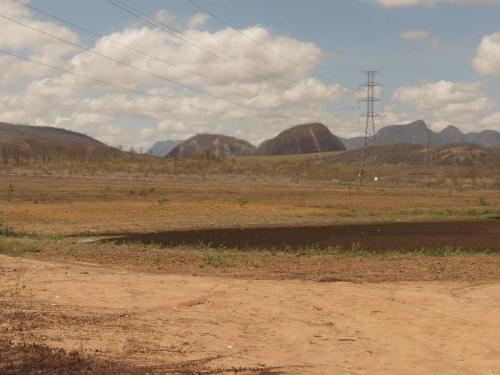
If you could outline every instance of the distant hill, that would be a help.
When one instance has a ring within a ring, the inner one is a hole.
[[[424,121],[420,120],[404,125],[394,125],[385,127],[379,130],[376,135],[378,145],[412,144],[421,145],[427,145],[430,139],[432,146],[440,146],[461,143],[471,143],[486,147],[495,147],[500,148],[500,133],[489,129],[479,133],[464,133],[455,126],[449,126],[440,132],[434,132],[430,130]],[[349,150],[362,148],[364,141],[364,137],[356,137],[348,139],[341,139]]]
[[[183,142],[184,141],[176,141],[169,140],[165,141],[159,141],[154,144],[147,152],[148,155],[163,157],[164,157],[170,153],[173,149]]]
[[[4,161],[28,159],[40,160],[65,159],[76,160],[99,159],[107,158],[120,153],[117,149],[108,146],[84,134],[58,128],[37,126],[19,125],[4,123],[0,123],[0,155]]]
[[[500,165],[500,149],[492,147],[487,147],[471,144],[460,144],[444,145],[431,149],[429,154],[427,147],[421,145],[411,144],[397,144],[393,145],[389,145],[367,148],[366,153],[367,162],[374,163],[376,154],[380,164],[422,165],[430,164],[445,166],[449,165],[462,166],[496,166]],[[362,149],[356,149],[343,152],[324,159],[332,162],[350,164],[359,164],[362,156]]]
[[[284,155],[303,154],[325,152],[338,151],[345,150],[345,146],[325,125],[318,123],[313,123],[296,126],[282,132],[274,138],[263,142],[257,149],[258,154],[263,155]]]
[[[488,147],[495,147],[500,148],[500,132],[492,130],[484,130],[486,131],[479,132],[469,133],[465,135],[465,140],[470,143],[474,143]]]
[[[185,141],[174,148],[166,157],[188,157],[205,156],[205,155],[218,157],[241,156],[245,156],[254,155],[256,148],[247,141],[227,136],[215,134],[199,134]]]

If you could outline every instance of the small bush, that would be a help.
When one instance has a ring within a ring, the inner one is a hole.
[[[489,204],[485,197],[479,197],[479,205],[482,206],[488,206]]]
[[[158,200],[158,204],[161,206],[168,203],[169,201],[169,199],[167,198],[161,198]]]
[[[12,237],[16,236],[16,232],[14,230],[4,219],[0,217],[0,236],[8,237]]]
[[[33,200],[34,203],[37,204],[40,202],[45,201],[46,201],[49,195],[49,194],[45,192],[40,192]]]
[[[204,261],[208,266],[216,268],[220,268],[227,267],[228,265],[228,261],[227,261],[225,253],[216,250],[212,250],[204,257]]]
[[[10,202],[12,201],[15,190],[15,187],[13,183],[9,183],[9,184],[6,191],[5,196],[6,201]]]
[[[111,190],[109,186],[106,186],[101,189],[101,195],[105,198],[107,198]]]

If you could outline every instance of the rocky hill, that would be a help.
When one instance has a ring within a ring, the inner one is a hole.
[[[174,148],[166,157],[186,157],[209,156],[221,157],[238,156],[246,156],[253,155],[256,150],[255,146],[244,140],[242,140],[232,137],[215,134],[199,134],[185,141]]]
[[[318,123],[314,123],[296,126],[282,132],[274,138],[263,142],[258,148],[257,152],[261,155],[283,155],[302,154],[326,152],[345,150],[345,146],[325,125]]]
[[[4,162],[12,160],[16,161],[29,159],[34,160],[77,160],[100,159],[107,158],[120,153],[117,149],[108,146],[84,134],[58,128],[37,126],[17,125],[5,123],[0,123],[0,154]]]
[[[429,150],[425,146],[413,144],[397,144],[395,145],[390,145],[367,148],[366,157],[368,163],[374,163],[376,156],[381,164],[420,165],[428,165],[428,164],[445,166],[449,165],[462,166],[496,166],[500,165],[500,149],[492,147],[487,147],[471,144],[457,144],[440,146]],[[339,163],[352,164],[359,164],[362,156],[362,150],[361,149],[347,151],[328,157],[328,161]]]
[[[184,141],[176,141],[169,140],[165,141],[159,141],[154,144],[146,153],[149,155],[154,156],[164,157],[170,153],[173,149],[183,142]]]
[[[429,141],[434,146],[440,146],[461,143],[471,143],[486,147],[495,147],[500,148],[500,133],[492,130],[487,130],[477,133],[464,133],[455,126],[449,126],[441,131],[437,132],[432,131],[422,119],[409,124],[403,125],[394,125],[385,127],[379,130],[376,135],[378,145],[412,144],[421,145],[427,145]],[[346,146],[348,150],[362,148],[364,141],[364,137],[355,137],[348,139],[341,139]]]

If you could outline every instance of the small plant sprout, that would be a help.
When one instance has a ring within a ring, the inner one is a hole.
[[[15,191],[15,187],[13,183],[9,183],[9,184],[6,191],[5,196],[6,201],[11,202],[13,198],[13,195]]]
[[[482,206],[488,206],[489,204],[485,197],[479,197],[479,205]]]

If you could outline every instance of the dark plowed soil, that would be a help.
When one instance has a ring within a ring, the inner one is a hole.
[[[348,250],[355,248],[371,251],[394,251],[449,248],[483,252],[495,252],[500,250],[500,220],[485,220],[468,222],[442,222],[398,223],[315,226],[272,227],[262,228],[238,228],[171,231],[157,233],[139,234],[133,234],[114,239],[118,243],[134,243],[157,244],[165,246],[192,245],[202,244],[212,246],[230,248],[238,248],[295,249],[316,247],[321,248],[338,248]]]

